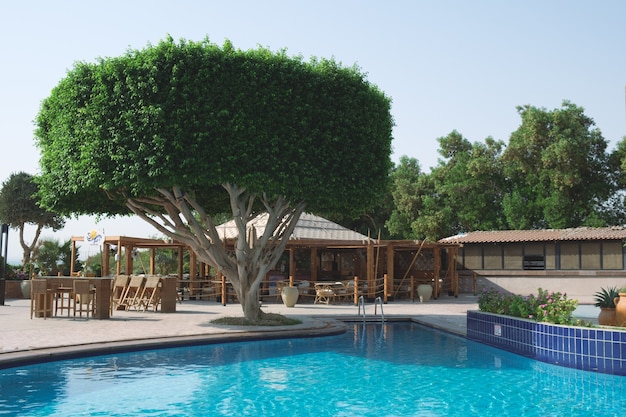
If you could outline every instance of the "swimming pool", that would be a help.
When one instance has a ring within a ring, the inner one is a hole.
[[[130,416],[342,416],[542,416],[557,415],[580,416],[621,414],[626,388],[626,378],[559,367],[535,361],[413,323],[352,324],[345,334],[337,336],[230,343],[147,351],[101,356],[0,370],[0,416]]]

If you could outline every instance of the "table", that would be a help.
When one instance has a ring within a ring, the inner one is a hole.
[[[110,318],[111,287],[112,283],[112,278],[106,277],[88,277],[44,276],[38,278],[43,278],[49,281],[55,281],[59,287],[73,287],[74,280],[79,279],[84,279],[89,280],[90,284],[94,286],[95,290],[95,312],[94,319],[106,319]]]
[[[160,297],[161,299],[161,313],[176,313],[177,293],[177,277],[161,277],[160,281],[161,281]]]

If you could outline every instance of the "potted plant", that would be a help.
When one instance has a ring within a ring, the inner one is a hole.
[[[617,326],[626,327],[626,287],[624,287],[620,289],[619,288],[617,296],[614,299],[615,308],[617,321]]]
[[[618,322],[616,312],[616,300],[619,300],[620,289],[619,291],[617,287],[610,287],[602,289],[594,294],[595,306],[600,308],[601,310],[598,317],[598,325],[617,326]]]

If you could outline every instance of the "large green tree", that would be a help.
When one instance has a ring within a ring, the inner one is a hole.
[[[19,232],[19,241],[23,252],[22,261],[22,268],[26,270],[43,228],[50,228],[55,231],[61,229],[65,223],[64,219],[56,213],[39,205],[38,186],[33,176],[24,172],[14,173],[4,182],[0,191],[0,223],[5,223]],[[35,226],[35,236],[29,244],[26,240],[24,233],[27,225]]]
[[[464,231],[500,229],[504,222],[501,212],[502,188],[503,183],[500,158],[504,144],[489,137],[483,142],[471,143],[455,130],[447,135],[438,139],[440,145],[439,152],[443,158],[429,174],[422,173],[416,160],[403,157],[393,175],[393,194],[395,209],[387,224],[390,230],[406,238],[417,238],[435,240]]]
[[[606,141],[592,119],[585,115],[583,109],[565,100],[561,107],[550,111],[532,106],[517,107],[522,120],[520,127],[512,134],[503,156],[504,170],[508,183],[507,192],[503,200],[503,210],[510,226],[519,229],[578,227],[582,225],[595,226],[605,225],[614,214],[607,214],[605,204],[615,193],[615,177],[610,165]]]
[[[401,156],[399,163],[394,169],[391,175],[391,193],[393,200],[393,209],[386,223],[386,226],[392,236],[403,239],[413,239],[422,238],[425,236],[418,236],[412,225],[418,214],[422,211],[423,205],[422,201],[430,192],[428,184],[428,178],[425,174],[421,172],[421,167],[417,159],[406,156]]]
[[[263,317],[256,294],[265,274],[276,264],[303,210],[325,215],[352,213],[357,215],[373,206],[385,192],[389,172],[393,121],[390,112],[390,99],[367,80],[357,67],[344,67],[333,60],[289,57],[285,51],[273,52],[264,48],[245,51],[235,49],[228,41],[221,47],[209,42],[174,41],[170,37],[154,46],[129,51],[123,56],[76,64],[43,103],[37,118],[37,143],[41,151],[41,193],[44,204],[65,214],[102,214],[135,213],[163,234],[188,244],[201,260],[219,269],[232,283],[248,320],[257,321]],[[228,252],[222,244],[211,215],[231,211],[239,233],[234,251]],[[261,210],[270,213],[264,235],[256,236],[245,224]]]
[[[483,142],[475,142],[471,143],[458,132],[454,131],[447,136],[439,139],[440,147],[440,153],[445,159],[432,171],[433,180],[436,185],[437,195],[443,199],[447,207],[451,208],[446,233],[438,237],[448,236],[458,233],[477,230],[496,230],[505,227],[505,222],[501,209],[501,205],[503,194],[503,179],[501,155],[505,144],[488,136]]]
[[[614,182],[615,193],[603,204],[603,212],[607,220],[607,224],[612,225],[624,224],[626,221],[626,135],[617,144],[615,149],[610,153],[608,167],[612,174],[612,179]]]

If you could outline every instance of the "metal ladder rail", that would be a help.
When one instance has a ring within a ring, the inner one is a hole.
[[[383,305],[382,296],[381,298],[380,296],[375,299],[375,310],[374,314],[376,317],[377,313],[377,308],[378,304],[380,304],[381,314],[381,321],[383,324],[385,320],[384,316]]]
[[[358,315],[361,315],[361,305],[363,309],[362,315],[363,321],[364,324],[366,320],[365,304],[364,297],[365,296],[361,295],[358,300]]]

